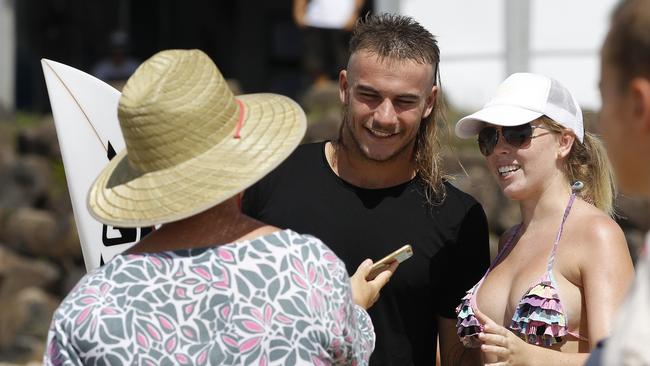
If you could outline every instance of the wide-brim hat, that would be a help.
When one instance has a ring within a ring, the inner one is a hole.
[[[167,50],[156,54],[142,64],[127,81],[119,102],[118,117],[127,148],[115,156],[103,170],[90,189],[88,197],[88,207],[92,216],[101,222],[120,227],[147,226],[175,221],[192,216],[218,204],[251,186],[287,158],[300,142],[306,130],[305,114],[297,103],[287,97],[271,93],[234,96],[216,66],[206,54],[198,50]]]

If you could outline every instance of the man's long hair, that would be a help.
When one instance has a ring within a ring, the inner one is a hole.
[[[410,17],[391,14],[381,14],[377,15],[367,15],[359,20],[353,30],[349,45],[349,54],[353,56],[354,52],[364,51],[374,54],[381,59],[401,61],[409,60],[422,64],[432,65],[433,73],[433,85],[439,85],[439,70],[440,52],[435,38],[431,33]],[[415,143],[414,154],[417,172],[427,185],[426,194],[427,200],[432,203],[441,203],[445,196],[444,178],[446,177],[442,170],[442,153],[438,135],[445,122],[444,117],[444,104],[441,100],[441,93],[439,92],[433,106],[433,110],[429,116],[421,120]]]

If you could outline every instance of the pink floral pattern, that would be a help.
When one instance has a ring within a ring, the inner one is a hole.
[[[45,365],[301,365],[366,364],[374,347],[375,335],[369,316],[364,310],[352,303],[348,275],[343,263],[318,239],[286,230],[253,240],[204,249],[118,256],[104,266],[84,277],[55,312],[50,329],[44,361]]]

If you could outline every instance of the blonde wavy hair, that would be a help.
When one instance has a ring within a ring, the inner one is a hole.
[[[582,144],[577,138],[574,142],[570,152],[565,161],[564,167],[566,176],[570,183],[580,181],[584,183],[584,187],[578,192],[578,196],[584,200],[593,204],[606,213],[611,216],[615,215],[614,204],[617,190],[614,178],[614,174],[604,146],[601,140],[595,134],[585,131],[584,138]],[[546,116],[541,116],[540,121],[548,127],[550,131],[561,133],[565,128],[553,120]]]

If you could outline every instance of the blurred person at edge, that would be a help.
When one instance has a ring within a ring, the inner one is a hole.
[[[482,279],[471,289],[458,307],[458,334],[467,347],[480,347],[487,365],[582,365],[598,342],[609,335],[615,315],[633,275],[633,266],[623,232],[612,218],[615,185],[603,145],[595,135],[584,131],[581,109],[570,91],[555,80],[538,74],[515,73],[500,84],[493,98],[479,111],[460,120],[456,126],[456,134],[463,139],[478,136],[479,148],[502,191],[509,198],[519,202],[522,222],[506,231],[499,241],[499,253]]]
[[[128,33],[120,30],[112,32],[109,36],[109,45],[108,50],[109,54],[104,58],[100,60],[93,66],[92,74],[96,77],[108,83],[117,85],[122,84],[135,72],[140,63],[139,61],[130,55],[130,45]]]
[[[650,199],[650,164],[647,159],[650,155],[650,0],[626,0],[619,3],[613,13],[609,30],[601,51],[601,73],[600,86],[602,102],[600,125],[621,191],[627,195]],[[635,280],[617,316],[610,338],[606,340],[603,351],[589,359],[588,365],[604,365],[633,366],[650,365],[650,256],[649,252],[650,233],[648,233],[642,250],[638,255]]]
[[[102,171],[88,193],[88,207],[93,216],[101,222],[122,227],[162,225],[128,251],[83,277],[54,313],[44,359],[46,365],[160,365],[187,364],[204,365],[367,364],[375,342],[372,323],[365,310],[376,300],[380,288],[387,282],[396,265],[371,281],[365,281],[373,261],[365,260],[351,280],[343,263],[317,238],[270,226],[241,214],[236,195],[270,171],[289,155],[302,139],[306,125],[304,112],[292,99],[274,94],[250,94],[234,97],[216,66],[205,53],[198,50],[165,50],[145,61],[127,82],[119,102],[118,115],[126,146]]]
[[[412,244],[414,255],[401,265],[370,312],[377,336],[377,344],[371,359],[371,365],[433,365],[436,361],[436,339],[439,338],[441,362],[445,365],[458,365],[481,352],[464,349],[455,333],[455,307],[467,288],[478,280],[489,264],[489,251],[487,221],[482,206],[472,197],[449,183],[442,168],[440,136],[445,127],[439,89],[439,49],[434,36],[410,17],[388,14],[364,17],[355,26],[350,44],[351,55],[347,67],[339,76],[339,96],[344,109],[338,140],[302,145],[273,172],[245,192],[242,206],[245,213],[270,224],[314,235],[325,241],[348,266],[365,258],[381,258],[405,244]]]

